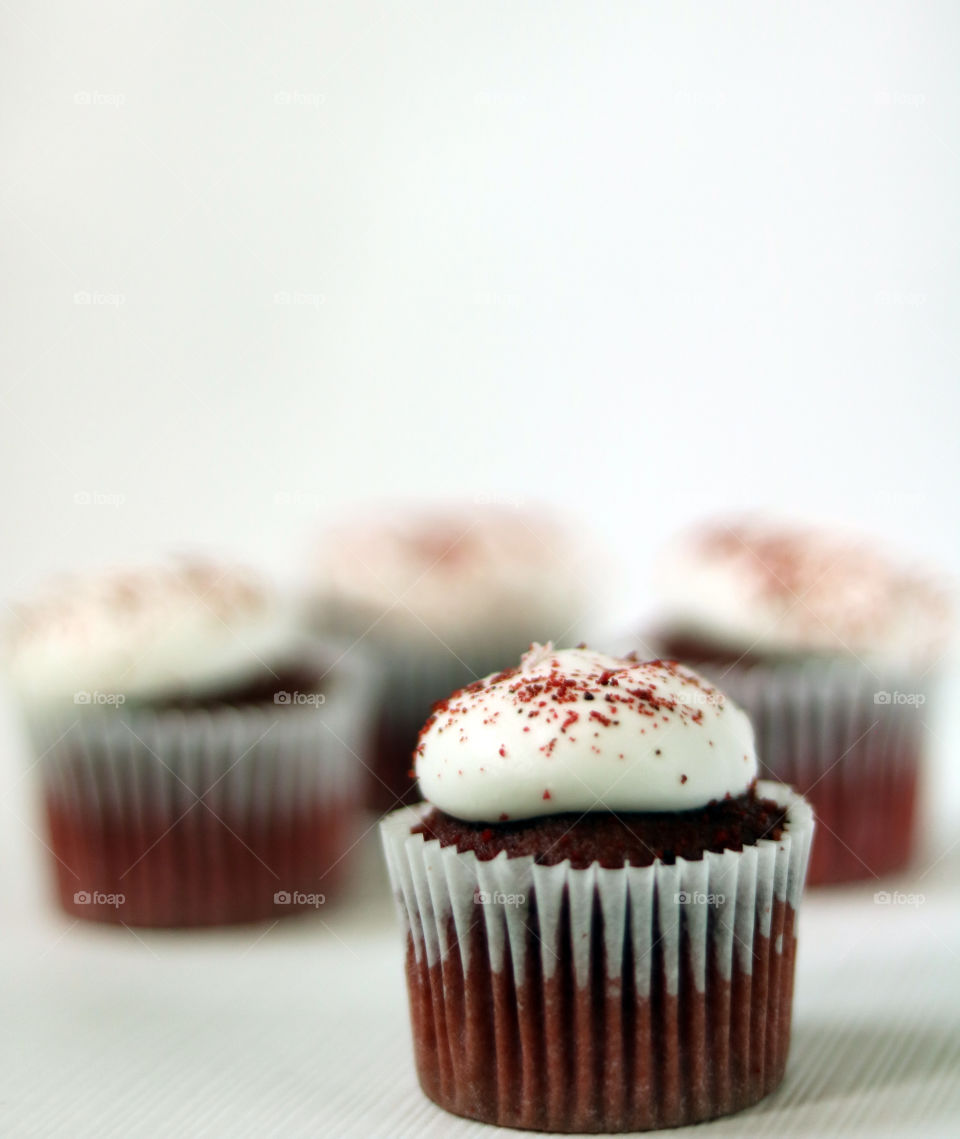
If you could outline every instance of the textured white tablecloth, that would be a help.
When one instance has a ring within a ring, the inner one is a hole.
[[[13,727],[0,720],[0,742],[17,761],[0,764],[0,1136],[310,1136],[451,1138],[520,1134],[459,1120],[435,1108],[418,1090],[412,1062],[399,937],[373,832],[365,844],[347,900],[308,917],[229,931],[137,933],[64,920],[49,904],[43,850],[30,831],[38,829]],[[696,1127],[696,1136],[949,1136],[960,1132],[960,850],[949,825],[940,826],[918,871],[883,888],[924,894],[922,905],[874,903],[875,884],[807,895],[801,917],[793,1045],[786,1078],[779,1092],[745,1113]]]

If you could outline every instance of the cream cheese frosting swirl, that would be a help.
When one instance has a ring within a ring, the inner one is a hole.
[[[636,662],[582,649],[559,650],[534,644],[518,666],[479,680],[437,704],[421,733],[416,755],[416,771],[424,798],[448,814],[465,820],[494,822],[567,812],[614,811],[670,811],[694,809],[716,800],[745,793],[757,777],[758,767],[752,728],[747,715],[695,672],[673,661]]]
[[[358,519],[329,531],[314,560],[311,589],[317,622],[338,632],[363,631],[378,640],[399,641],[406,649],[412,644],[442,645],[471,653],[477,645],[508,638],[521,646],[530,638],[570,628],[586,608],[586,591],[581,582],[582,545],[549,512],[533,510],[512,510],[506,507],[450,507]]]
[[[125,699],[148,699],[175,693],[227,687],[265,673],[290,639],[294,627],[273,592],[254,573],[197,559],[176,558],[149,565],[131,565],[66,577],[48,586],[43,593],[18,608],[7,647],[7,669],[18,695],[30,705],[81,701],[105,694],[123,694]]]
[[[853,534],[756,517],[709,524],[676,538],[660,559],[655,578],[663,626],[735,652],[837,654],[879,661],[926,662],[939,656],[945,645],[951,617],[948,594],[926,573],[902,564]]]

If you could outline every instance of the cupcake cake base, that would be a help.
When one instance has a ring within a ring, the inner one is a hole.
[[[258,921],[320,907],[339,888],[343,857],[353,841],[355,828],[342,810],[320,801],[284,818],[221,817],[199,803],[177,818],[154,813],[132,821],[123,817],[96,817],[51,797],[46,804],[51,849],[56,859],[56,891],[62,909],[75,918],[144,927],[189,927]]]
[[[184,701],[170,707],[121,709],[112,715],[93,711],[69,724],[45,722],[34,727],[58,900],[76,918],[137,926],[180,927],[257,921],[319,907],[335,894],[362,821],[363,769],[355,754],[362,741],[366,696],[351,676],[341,676],[329,686],[329,702],[288,706],[284,703],[190,704]]]
[[[406,932],[406,967],[417,1069],[424,1093],[450,1112],[497,1125],[560,1132],[631,1131],[693,1123],[744,1108],[775,1089],[784,1075],[788,1051],[796,941],[795,922],[813,828],[811,810],[797,795],[775,784],[760,783],[757,794],[776,800],[787,812],[782,835],[734,850],[643,866],[572,868],[569,861],[543,866],[530,856],[481,858],[415,832],[431,808],[422,806],[397,812],[382,824],[385,849]]]
[[[899,672],[876,672],[850,661],[791,661],[751,657],[743,660],[709,653],[703,644],[664,637],[657,645],[666,655],[687,661],[717,684],[750,715],[755,727],[758,756],[764,777],[789,784],[809,799],[821,825],[811,859],[807,882],[813,886],[874,879],[906,869],[914,855],[918,819],[917,802],[924,765],[925,733],[922,710],[931,695],[929,684]]]
[[[577,984],[570,957],[562,958],[552,976],[545,977],[533,927],[523,969],[517,975],[509,959],[501,973],[491,971],[482,929],[470,932],[472,966],[465,975],[458,954],[428,966],[408,937],[406,968],[418,1076],[425,1095],[450,1112],[484,1122],[517,1128],[561,1132],[637,1131],[690,1124],[746,1108],[774,1090],[783,1079],[789,1047],[796,939],[793,908],[775,901],[767,936],[755,929],[749,972],[738,966],[725,978],[712,949],[708,954],[703,987],[698,989],[687,938],[683,938],[678,990],[669,992],[659,925],[654,923],[650,992],[639,993],[630,946],[625,947],[620,978],[607,977],[598,953],[586,985]],[[590,942],[602,942],[604,930],[598,915],[591,926]],[[570,938],[569,905],[561,913],[561,938]]]

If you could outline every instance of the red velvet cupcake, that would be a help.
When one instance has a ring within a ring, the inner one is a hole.
[[[792,785],[809,797],[821,825],[809,872],[811,885],[876,877],[903,869],[911,859],[916,831],[918,793],[926,742],[924,728],[936,665],[944,647],[950,612],[944,593],[927,579],[847,535],[756,519],[702,527],[677,541],[662,560],[658,576],[661,615],[653,632],[644,638],[644,651],[680,658],[715,681],[747,711],[754,723],[763,775]]]
[[[267,586],[245,573],[209,564],[178,562],[68,581],[19,612],[11,647],[10,670],[22,701],[41,779],[59,902],[73,917],[142,926],[191,926],[261,920],[319,906],[335,893],[360,818],[367,685],[355,666],[331,668],[333,655],[296,637]]]
[[[519,655],[534,640],[553,638],[575,644],[587,605],[580,564],[586,552],[549,513],[480,500],[472,505],[427,508],[358,520],[327,533],[316,556],[310,586],[314,624],[321,633],[358,641],[370,647],[381,673],[368,804],[381,812],[420,798],[410,776],[411,756],[421,726],[435,701]]]
[[[393,813],[381,824],[386,856],[406,935],[406,966],[417,1070],[425,1094],[451,1112],[499,1125],[562,1132],[632,1131],[690,1123],[742,1109],[775,1089],[784,1075],[789,1043],[797,915],[813,827],[810,807],[786,786],[758,782],[751,724],[743,713],[694,672],[669,661],[639,663],[580,650],[555,651],[534,645],[519,666],[481,680],[439,704],[421,734],[416,767],[427,803]]]

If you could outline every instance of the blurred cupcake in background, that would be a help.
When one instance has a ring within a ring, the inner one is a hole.
[[[924,724],[936,666],[945,648],[950,608],[945,592],[925,575],[903,565],[850,533],[753,518],[706,524],[680,537],[664,554],[655,577],[660,617],[644,641],[644,651],[694,664],[725,689],[753,718],[761,764],[769,777],[789,783],[810,798],[821,825],[810,868],[811,884],[870,878],[901,869],[909,863],[915,840],[919,776],[926,742]]]
[[[578,641],[589,598],[580,561],[586,553],[552,514],[499,504],[473,504],[460,507],[436,507],[372,517],[331,530],[325,536],[315,558],[310,588],[314,628],[370,647],[381,670],[381,685],[369,803],[380,811],[420,798],[412,778],[412,755],[419,730],[433,703],[455,689],[487,674],[537,640]]]
[[[334,650],[300,636],[275,593],[258,577],[234,567],[183,559],[62,579],[18,610],[8,648],[8,672],[22,707],[41,782],[60,904],[73,917],[143,926],[192,926],[259,920],[321,905],[335,891],[360,819],[366,704],[370,690],[359,656],[336,664]]]

